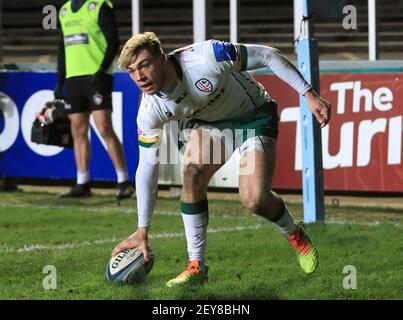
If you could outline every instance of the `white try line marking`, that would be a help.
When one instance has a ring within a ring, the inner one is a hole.
[[[52,205],[40,205],[18,204],[8,204],[0,203],[0,208],[12,208],[35,209],[44,209],[48,210],[63,209],[73,209],[74,211],[87,212],[96,212],[109,213],[107,212],[130,214],[136,214],[137,212],[135,208],[126,208],[114,207],[104,208],[84,207],[80,206]],[[258,220],[262,219],[261,217],[251,214],[240,213],[239,215],[233,214],[235,215],[221,214],[209,213],[210,218],[220,218],[226,220],[242,220],[251,219]],[[335,219],[331,218],[326,220],[325,224],[337,224],[344,225],[348,224],[370,226],[376,226],[380,224],[380,222],[376,220],[368,222],[363,221],[359,221],[340,219]],[[169,216],[181,218],[181,214],[178,209],[178,211],[169,211],[155,210],[154,213],[155,215],[164,216]],[[395,226],[400,228],[402,225],[396,222],[391,222],[386,220],[385,222],[390,222]]]
[[[92,240],[88,240],[77,242],[73,242],[61,244],[33,244],[25,245],[22,247],[16,248],[7,246],[7,244],[0,245],[0,254],[9,253],[21,253],[45,250],[64,250],[95,245],[98,245],[110,243],[118,243],[124,239],[113,237],[108,239]],[[224,227],[220,228],[208,228],[208,234],[220,233],[224,233],[248,230],[257,230],[273,225],[269,223],[258,224],[247,226]],[[331,219],[324,224],[351,225],[357,225],[375,227],[380,225],[380,221],[366,222],[339,220]],[[163,233],[156,233],[148,235],[150,239],[161,239],[185,237],[185,232],[165,232]],[[396,223],[391,224],[399,228],[403,225]]]
[[[115,212],[126,214],[137,214],[137,208],[124,208],[114,207],[104,208],[84,207],[80,206],[50,205],[40,205],[18,204],[0,204],[0,208],[11,208],[34,209],[56,210],[59,209],[70,209],[76,211],[85,212],[106,213],[110,212],[117,213]],[[209,213],[209,217],[235,220],[242,220],[254,218],[255,219],[259,219],[259,217],[253,214],[247,215],[243,213],[238,215],[231,215],[221,214]],[[181,218],[181,214],[178,207],[178,211],[169,211],[155,210],[154,214],[162,216],[171,216]]]
[[[124,239],[119,239],[114,237],[107,239],[96,240],[92,240],[77,242],[73,242],[61,244],[35,244],[25,245],[19,248],[9,247],[6,245],[0,246],[0,254],[9,253],[22,253],[35,251],[48,250],[64,250],[95,245],[98,245],[110,243],[115,243],[117,244]],[[257,225],[243,226],[228,227],[218,228],[208,228],[208,234],[221,233],[225,233],[238,231],[251,230],[255,230],[263,228],[269,226],[269,224],[264,225],[260,224],[255,224]],[[174,238],[185,237],[185,232],[168,232],[166,233],[158,233],[150,234],[149,237],[151,239],[159,239]]]

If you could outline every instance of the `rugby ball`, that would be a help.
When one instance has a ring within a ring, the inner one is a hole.
[[[115,256],[110,259],[107,265],[106,272],[106,277],[108,281],[115,282],[120,282],[129,284],[133,284],[140,283],[144,280],[146,276],[151,270],[153,266],[154,260],[154,256],[151,247],[148,248],[149,252],[150,260],[146,262],[144,258],[143,254],[141,250],[137,248],[127,249],[122,251]]]

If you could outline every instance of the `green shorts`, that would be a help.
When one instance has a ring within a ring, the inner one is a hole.
[[[179,121],[179,131],[182,132],[187,129],[188,133],[195,129],[205,129],[218,132],[230,139],[233,139],[233,144],[234,148],[241,146],[245,141],[251,138],[260,136],[273,138],[276,141],[278,134],[278,126],[279,118],[277,114],[277,103],[272,100],[264,104],[258,109],[251,113],[246,115],[242,119],[238,118],[227,120],[214,122],[210,122],[194,119],[184,119]],[[180,141],[187,141],[186,137],[182,136]]]

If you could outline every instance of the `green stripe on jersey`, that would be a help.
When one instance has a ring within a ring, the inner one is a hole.
[[[151,147],[157,143],[157,142],[148,143],[144,142],[143,142],[139,140],[138,142],[139,146],[147,148]]]

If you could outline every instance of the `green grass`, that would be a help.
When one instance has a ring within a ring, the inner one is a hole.
[[[17,192],[13,193],[0,193],[0,299],[132,299],[136,300],[193,299],[403,299],[403,246],[402,229],[403,215],[394,209],[383,208],[341,207],[326,207],[326,213],[330,223],[311,224],[306,227],[320,254],[320,267],[313,275],[306,275],[300,270],[293,250],[273,226],[264,219],[250,215],[238,201],[222,200],[210,200],[210,229],[207,262],[210,268],[209,281],[206,285],[184,289],[167,289],[164,284],[183,270],[187,260],[185,237],[177,234],[183,232],[182,220],[178,212],[179,200],[163,198],[158,200],[151,233],[155,237],[150,239],[156,258],[153,270],[142,285],[133,286],[108,283],[105,279],[105,268],[113,247],[136,229],[135,200],[128,200],[118,205],[112,196],[97,195],[85,200],[63,200],[50,193]],[[343,289],[343,267],[351,264],[357,269],[357,289]],[[46,275],[42,270],[48,264],[57,268],[57,290],[44,290],[42,283]],[[297,219],[301,219],[301,204],[288,204]],[[37,247],[29,251],[34,244],[48,247]],[[175,233],[175,237],[168,237],[166,233]]]

